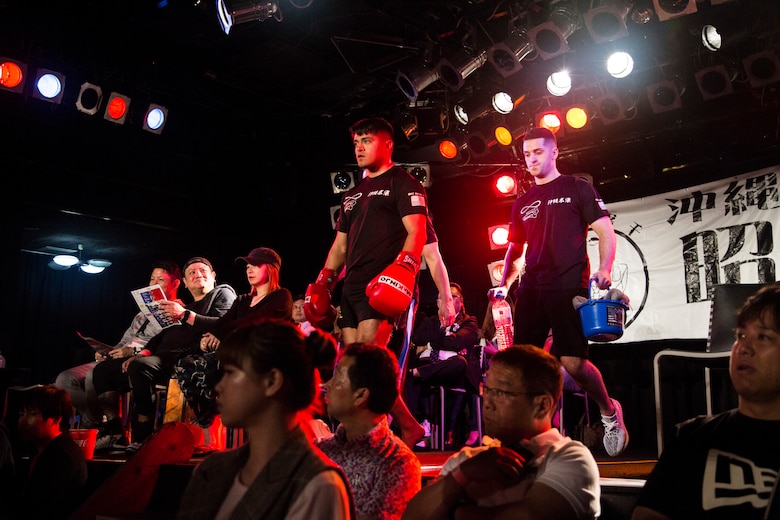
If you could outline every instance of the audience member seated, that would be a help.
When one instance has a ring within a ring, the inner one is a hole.
[[[388,349],[371,344],[356,343],[342,349],[332,378],[323,387],[328,415],[340,422],[335,435],[317,440],[315,444],[344,469],[355,496],[358,518],[365,519],[374,518],[387,520],[400,519],[409,500],[420,490],[422,477],[419,460],[407,445],[389,429],[387,417],[398,395],[398,361]]]
[[[483,446],[474,448],[464,447],[445,462],[439,476],[419,492],[409,503],[403,518],[407,520],[422,519],[441,519],[530,518],[541,520],[593,519],[601,514],[599,472],[595,459],[586,446],[560,434],[550,423],[562,391],[561,364],[554,356],[532,345],[514,345],[494,355],[483,390],[483,411],[486,433],[496,439]]]
[[[134,356],[104,361],[95,366],[93,379],[99,403],[114,403],[117,393],[132,390],[133,405],[132,442],[127,449],[135,452],[154,429],[155,401],[155,384],[167,387],[175,362],[183,356],[198,350],[201,334],[196,328],[180,323],[167,328],[150,340],[144,349]],[[176,319],[183,320],[185,312],[196,313],[217,317],[226,313],[236,298],[235,290],[227,284],[216,285],[216,275],[210,262],[204,257],[193,257],[184,264],[184,283],[194,299],[183,308],[182,315],[172,316],[164,304],[159,305],[163,312]],[[100,440],[101,448],[109,447],[121,437],[122,429],[121,420],[111,417]],[[169,302],[169,306],[174,305],[181,307],[179,303]],[[106,409],[107,416],[111,411]],[[108,441],[103,440],[108,435]]]
[[[107,358],[119,359],[134,355],[142,350],[150,339],[162,330],[158,323],[150,321],[140,310],[135,316],[119,341],[106,357],[96,351],[94,355],[96,361],[79,365],[63,371],[56,378],[54,385],[69,392],[72,402],[80,417],[80,427],[85,428],[101,428],[103,420],[103,406],[98,403],[93,383],[93,370],[97,363]],[[175,262],[167,260],[153,262],[149,285],[159,284],[167,299],[176,300],[182,277],[180,268]],[[119,397],[112,405],[111,417],[119,417]]]
[[[195,469],[181,500],[177,518],[184,520],[211,520],[217,518],[283,518],[289,520],[346,520],[356,518],[354,502],[348,481],[342,469],[310,443],[307,412],[319,395],[318,368],[332,367],[336,356],[336,344],[331,335],[315,330],[306,337],[289,319],[284,321],[270,320],[240,328],[225,338],[216,354],[224,372],[216,387],[222,422],[229,428],[243,428],[248,435],[248,441],[236,449],[209,454]]]
[[[53,385],[37,385],[18,392],[18,428],[21,442],[30,447],[32,456],[23,472],[19,466],[18,476],[20,480],[17,494],[4,489],[1,508],[8,509],[6,518],[33,519],[65,519],[77,508],[83,499],[88,475],[86,462],[82,450],[69,435],[69,422],[72,411],[72,402],[67,392]]]
[[[738,398],[737,408],[712,416],[699,416],[677,425],[674,438],[665,448],[641,492],[631,520],[697,519],[737,519],[742,520],[780,518],[780,494],[778,490],[778,472],[780,468],[780,452],[774,444],[780,436],[780,284],[772,283],[764,286],[748,299],[738,314],[736,336],[731,351],[729,374]]]
[[[467,376],[468,360],[479,339],[479,328],[476,318],[467,313],[464,305],[462,288],[456,283],[450,282],[450,290],[456,314],[454,323],[449,326],[442,326],[439,316],[426,317],[416,326],[412,336],[412,342],[415,346],[414,356],[409,357],[408,372],[405,381],[405,399],[410,412],[420,421],[425,414],[420,411],[420,400],[425,389],[433,386],[442,385],[446,387],[470,389],[476,395],[479,387],[472,387]],[[466,443],[471,445],[479,443],[478,426],[476,422],[476,414],[470,414],[469,434]],[[446,427],[448,442],[452,443],[454,423],[451,416]],[[458,404],[455,408],[457,413],[461,408]]]
[[[189,407],[194,415],[193,423],[207,430],[213,424],[217,414],[215,386],[220,376],[219,367],[216,353],[222,339],[238,328],[270,318],[286,320],[292,322],[292,296],[289,290],[280,286],[281,257],[273,249],[262,247],[254,248],[247,256],[235,258],[236,264],[245,266],[247,280],[250,286],[250,292],[239,296],[225,315],[219,318],[192,313],[186,317],[185,323],[205,332],[200,341],[200,352],[185,356],[176,363],[174,373]],[[170,312],[174,316],[182,316],[185,311],[172,304]]]

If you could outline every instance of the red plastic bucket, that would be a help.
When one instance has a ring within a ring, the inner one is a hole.
[[[625,313],[628,308],[626,304],[619,300],[603,299],[592,299],[591,292],[592,283],[589,289],[589,300],[581,304],[577,308],[580,318],[584,335],[588,340],[596,342],[607,342],[619,339],[623,335],[625,320]]]
[[[84,455],[85,459],[90,460],[93,458],[98,430],[96,429],[69,429],[70,436],[81,449]]]

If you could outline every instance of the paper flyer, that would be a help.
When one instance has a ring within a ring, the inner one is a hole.
[[[132,292],[133,297],[142,313],[153,323],[157,323],[163,329],[179,323],[177,320],[165,316],[159,308],[159,302],[166,299],[165,295],[160,285],[154,285],[134,290]]]

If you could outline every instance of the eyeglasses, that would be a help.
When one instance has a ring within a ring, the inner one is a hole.
[[[506,401],[510,398],[517,397],[523,395],[529,395],[533,396],[542,395],[544,392],[513,392],[489,387],[484,383],[480,383],[480,396],[484,397],[488,396],[492,399],[498,401]]]

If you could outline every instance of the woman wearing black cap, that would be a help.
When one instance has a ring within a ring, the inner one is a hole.
[[[240,295],[225,315],[217,319],[189,312],[175,304],[171,304],[170,312],[173,317],[204,332],[201,342],[202,354],[186,356],[178,361],[175,367],[175,374],[187,403],[193,411],[196,424],[204,428],[211,427],[217,413],[214,388],[219,378],[219,368],[215,352],[219,348],[220,340],[225,338],[236,329],[271,318],[292,321],[292,296],[289,290],[280,286],[279,281],[281,262],[280,256],[272,249],[264,247],[254,248],[247,256],[235,258],[238,265],[245,265],[247,279],[250,285],[249,293]]]

